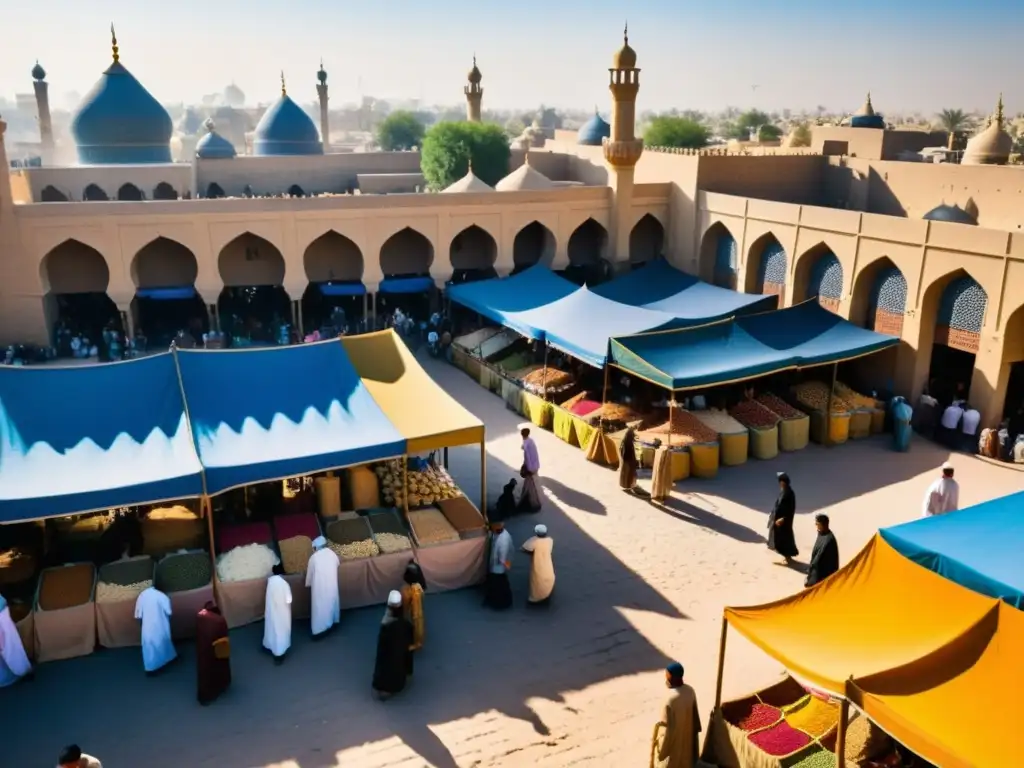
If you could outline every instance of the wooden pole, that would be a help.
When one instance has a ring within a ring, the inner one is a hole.
[[[842,768],[845,764],[845,750],[847,726],[847,722],[849,714],[849,700],[844,698],[841,703],[836,740],[836,764],[837,768]]]
[[[486,457],[486,448],[485,441],[481,441],[480,445],[481,467],[481,502],[480,511],[487,520],[487,488]]]
[[[200,498],[201,509],[201,513],[207,517],[208,529],[209,554],[214,565],[216,564],[215,551],[214,527],[212,517],[212,504],[209,496],[204,496]]]
[[[610,365],[606,363],[604,369],[604,376],[602,394],[602,406],[606,403],[609,386]]]
[[[838,362],[833,365],[833,372],[826,413],[825,426],[825,442],[826,446],[832,446],[831,431],[831,425],[832,409],[838,370]]]
[[[728,626],[728,620],[723,616],[720,640],[716,687],[715,700],[715,708],[716,712],[720,708],[724,674],[725,655],[726,649]]]
[[[408,483],[407,472],[408,456],[403,454],[402,460],[403,486],[403,506],[407,517],[409,511],[408,494]]]
[[[545,340],[544,345],[544,357],[542,379],[543,393],[543,400],[546,402],[548,398],[547,373],[548,367],[548,358],[549,346]]]

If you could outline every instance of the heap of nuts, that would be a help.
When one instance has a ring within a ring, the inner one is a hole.
[[[794,408],[777,396],[771,393],[765,393],[757,396],[756,401],[767,408],[781,419],[805,418],[805,414]]]
[[[329,548],[335,552],[341,560],[355,560],[378,556],[380,554],[380,550],[372,538],[359,541],[341,544],[332,541],[328,543]]]
[[[775,426],[780,419],[775,413],[755,400],[746,400],[732,407],[729,412],[735,419],[750,429],[769,429]]]
[[[407,536],[399,534],[385,532],[373,534],[379,550],[383,554],[391,554],[404,551],[411,549],[411,542]]]
[[[828,409],[831,394],[831,408],[833,414],[847,413],[855,409],[844,399],[833,393],[830,387],[822,382],[811,381],[799,384],[793,387],[793,394],[801,404],[812,410],[823,412]]]

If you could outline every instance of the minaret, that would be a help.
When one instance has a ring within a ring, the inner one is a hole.
[[[635,137],[636,100],[639,88],[639,72],[636,53],[628,44],[628,23],[624,30],[624,44],[613,57],[609,87],[613,100],[611,127],[611,136],[603,140],[604,155],[611,172],[611,185],[613,189],[613,206],[610,239],[611,250],[608,256],[615,267],[628,263],[631,226],[631,209],[635,166],[643,152],[643,141]]]
[[[48,84],[45,80],[46,72],[37,60],[31,72],[34,81],[33,84],[36,100],[41,143],[45,162],[52,162],[52,157],[54,146],[50,108],[48,98]]]
[[[317,86],[317,91],[319,99],[320,113],[320,126],[323,149],[325,154],[329,152],[329,122],[328,95],[327,74],[324,68],[322,59],[321,57],[320,68],[316,75],[319,82]]]
[[[13,197],[10,178],[10,165],[7,158],[4,135],[7,125],[0,116],[0,236],[6,228],[14,226],[10,210],[13,205]]]
[[[468,84],[464,89],[467,102],[467,120],[470,122],[481,122],[481,109],[483,90],[480,84],[482,80],[482,74],[477,66],[475,54],[473,55],[473,67],[468,74]]]

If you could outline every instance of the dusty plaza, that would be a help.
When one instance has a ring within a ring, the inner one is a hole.
[[[556,592],[551,608],[537,612],[525,608],[527,557],[517,553],[512,567],[515,609],[498,615],[482,609],[477,589],[426,596],[427,638],[412,687],[386,704],[371,699],[370,683],[379,606],[346,612],[334,636],[312,644],[299,622],[289,659],[277,668],[261,650],[262,623],[232,631],[234,681],[228,693],[208,709],[195,704],[194,647],[181,644],[182,660],[154,680],[144,676],[137,649],[104,650],[86,658],[41,665],[35,681],[0,690],[0,707],[5,712],[4,766],[47,766],[57,745],[76,742],[111,766],[180,765],[225,768],[374,768],[388,766],[646,766],[651,735],[665,693],[662,669],[670,658],[683,662],[705,718],[713,703],[722,606],[759,604],[800,590],[804,575],[778,565],[765,546],[766,518],[775,494],[775,471],[789,472],[798,498],[797,541],[804,563],[813,540],[813,512],[829,512],[844,564],[882,526],[919,517],[923,492],[950,453],[918,437],[907,454],[892,453],[887,435],[828,449],[819,446],[723,471],[716,479],[681,481],[664,508],[628,496],[618,489],[616,473],[585,461],[580,451],[537,429],[545,502],[540,514],[513,519],[510,529],[518,546],[538,521],[547,524],[555,542]],[[495,489],[520,466],[519,417],[457,369],[436,361],[424,361],[433,378],[487,424],[489,484]],[[1012,467],[956,454],[962,507],[1018,490],[1023,476]],[[727,653],[725,697],[756,690],[782,672],[778,664],[732,632]],[[451,453],[453,474],[471,496],[479,475],[475,450],[458,448]]]

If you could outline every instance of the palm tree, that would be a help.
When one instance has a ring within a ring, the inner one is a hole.
[[[949,149],[953,148],[955,136],[969,130],[972,126],[972,120],[970,116],[961,109],[943,109],[937,116],[940,125],[949,134]]]

